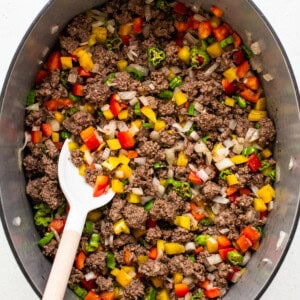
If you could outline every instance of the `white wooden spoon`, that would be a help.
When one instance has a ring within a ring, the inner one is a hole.
[[[93,189],[90,185],[86,183],[84,178],[78,174],[78,169],[72,162],[70,156],[70,152],[68,148],[69,138],[64,143],[59,157],[58,168],[58,177],[61,188],[70,206],[70,209],[64,229],[55,258],[52,267],[43,296],[42,300],[63,300],[64,296],[75,257],[88,212],[106,204],[113,198],[114,192],[110,189],[104,194],[98,197],[93,197]]]

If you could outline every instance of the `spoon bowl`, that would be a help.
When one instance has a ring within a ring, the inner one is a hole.
[[[46,286],[42,300],[63,300],[68,281],[72,268],[77,249],[79,244],[82,232],[87,215],[90,211],[103,206],[110,202],[114,195],[114,192],[110,189],[104,194],[98,197],[93,196],[93,187],[87,183],[83,177],[79,175],[77,167],[72,163],[68,146],[70,140],[66,139],[60,153],[58,165],[58,175],[60,186],[69,204],[70,208],[65,226]]]

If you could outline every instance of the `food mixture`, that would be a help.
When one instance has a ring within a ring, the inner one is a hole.
[[[36,82],[27,99],[25,125],[27,141],[23,162],[27,182],[26,191],[32,203],[35,223],[42,237],[39,243],[44,255],[50,259],[54,258],[68,213],[68,206],[58,183],[57,164],[61,147],[66,139],[71,139],[68,145],[73,163],[78,167],[78,173],[93,187],[91,191],[96,198],[110,188],[116,193],[111,203],[88,214],[80,244],[69,281],[69,286],[81,299],[159,299],[221,299],[232,285],[237,282],[246,271],[247,262],[259,247],[268,213],[272,210],[274,197],[275,163],[272,152],[272,142],[275,138],[275,127],[266,110],[266,99],[257,73],[251,66],[255,48],[245,44],[238,33],[227,23],[221,7],[213,6],[206,12],[200,6],[162,0],[110,1],[98,8],[76,16],[60,34],[59,41],[36,76]]]

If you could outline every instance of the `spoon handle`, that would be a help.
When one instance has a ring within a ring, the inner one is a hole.
[[[53,264],[50,273],[45,290],[43,296],[42,300],[63,300],[74,261],[79,243],[86,216],[81,214],[76,213],[76,211],[71,208],[65,226]]]

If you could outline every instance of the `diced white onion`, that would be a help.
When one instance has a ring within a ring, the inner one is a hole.
[[[124,92],[118,92],[118,94],[122,100],[130,100],[134,98],[136,96],[137,92],[135,91],[126,91]]]
[[[194,102],[194,107],[197,112],[202,112],[204,108],[203,104],[202,104],[198,102]]]
[[[166,159],[169,165],[173,165],[173,162],[174,164],[176,158],[175,155],[175,149],[173,148],[167,148],[165,149]]]
[[[157,131],[153,130],[150,134],[150,139],[154,140],[155,141],[159,140],[160,136],[160,133]]]
[[[209,264],[211,265],[215,265],[221,263],[223,261],[220,255],[218,254],[213,254],[211,255],[206,258]]]
[[[268,82],[273,80],[274,79],[272,75],[269,73],[265,73],[267,74],[263,74],[264,81],[265,80]]]
[[[268,211],[270,211],[274,209],[274,201],[270,201],[267,206],[268,206]]]
[[[249,261],[251,257],[251,252],[249,251],[247,251],[244,256],[243,259],[242,265],[245,266]]]
[[[133,194],[135,194],[141,196],[144,194],[143,191],[143,189],[141,188],[132,188],[131,190]]]
[[[211,207],[212,210],[215,215],[218,215],[220,213],[221,205],[218,203],[214,203]]]
[[[257,196],[259,195],[257,195],[258,187],[254,185],[250,185],[250,188],[253,193]]]
[[[143,196],[140,198],[141,202],[140,201],[141,205],[145,205],[146,203],[152,199],[153,199],[153,196]]]
[[[250,45],[250,48],[254,55],[259,55],[261,53],[261,49],[260,45],[258,41],[254,42]]]
[[[67,79],[69,83],[74,84],[76,83],[77,79],[77,74],[71,73],[69,74]]]
[[[139,102],[138,98],[135,97],[133,98],[129,101],[129,103],[132,107],[133,106],[138,102]]]
[[[245,137],[245,141],[252,142],[257,141],[259,137],[259,133],[258,129],[251,127],[250,127],[247,132]]]
[[[101,155],[102,160],[104,160],[108,159],[109,155],[110,157],[110,152],[111,152],[109,148],[107,147],[103,150],[102,157]]]
[[[180,127],[182,126],[178,123],[171,124],[173,125],[171,126],[179,130],[179,132],[183,132],[184,133],[188,131],[189,131],[193,124],[193,121],[187,121],[184,127]]]
[[[101,107],[101,111],[105,111],[109,110],[110,107],[109,104],[106,104]]]
[[[281,246],[283,243],[283,242],[287,235],[287,233],[283,231],[280,231],[279,233],[279,237],[277,242],[276,245],[276,250],[278,250]]]
[[[186,276],[188,277],[184,277],[182,281],[184,283],[188,285],[192,284],[194,280],[192,276]]]
[[[174,170],[170,167],[169,169],[168,167],[167,177],[169,178],[173,178],[174,176]]]
[[[227,139],[223,141],[224,146],[228,149],[229,148],[231,148],[234,144],[232,139]]]
[[[97,277],[95,273],[92,271],[84,275],[86,281],[88,281],[96,278]]]
[[[149,68],[146,67],[138,64],[129,64],[128,66],[129,68],[133,68],[140,72],[141,72],[142,75],[146,77],[147,75],[148,77],[149,72]]]
[[[236,272],[235,271],[231,279],[231,282],[236,283],[239,281],[242,275],[243,274],[239,271]]]
[[[199,14],[194,14],[193,17],[193,19],[199,22],[201,22],[207,19],[203,16]]]
[[[196,246],[194,242],[189,242],[185,244],[185,250],[188,251],[194,251],[196,248]]]
[[[200,137],[198,133],[194,130],[194,131],[191,132],[190,137],[195,141],[199,141],[200,139]]]
[[[134,157],[134,162],[139,165],[145,165],[146,161],[146,157],[136,157],[135,159]]]
[[[207,173],[204,169],[201,169],[197,171],[196,175],[204,182],[205,182],[209,179],[209,175]]]
[[[215,63],[211,65],[204,73],[205,76],[209,76],[215,71],[219,68],[219,63]]]
[[[55,119],[53,119],[49,121],[49,125],[50,124],[53,131],[58,132],[60,129],[60,123]]]
[[[39,111],[39,103],[35,103],[26,107],[26,110],[31,111]]]
[[[197,39],[189,32],[187,32],[184,37],[185,40],[192,45],[193,45],[197,44],[198,40],[199,39]]]
[[[91,165],[93,162],[93,157],[90,152],[89,150],[85,150],[84,152],[84,156],[86,161],[88,164],[89,165]]]
[[[18,217],[14,217],[12,221],[12,224],[17,227],[19,227],[21,225],[21,221],[22,221],[20,216],[16,216]]]
[[[143,96],[139,97],[139,99],[144,106],[149,106],[149,102],[147,97],[146,96]]]
[[[229,158],[225,158],[215,164],[218,170],[221,171],[228,168],[233,166],[234,164]]]
[[[117,128],[121,131],[128,131],[129,129],[127,125],[124,121],[117,121]]]
[[[230,200],[228,198],[221,196],[217,196],[215,197],[214,197],[212,201],[216,203],[223,204],[228,204]]]

